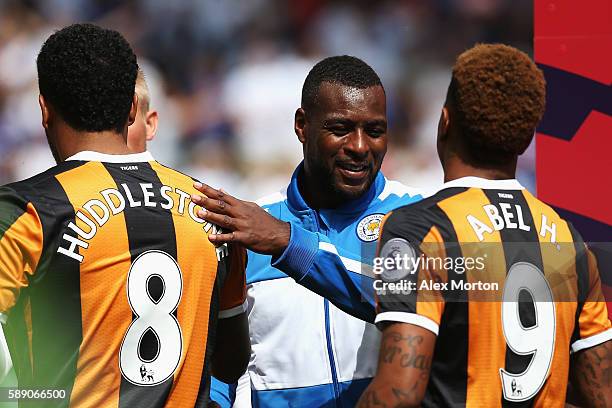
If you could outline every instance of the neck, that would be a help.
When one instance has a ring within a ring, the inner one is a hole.
[[[514,179],[515,177],[517,161],[515,160],[507,164],[491,167],[476,167],[467,163],[457,156],[453,155],[445,160],[444,169],[444,182],[447,182],[456,179],[469,176],[495,180],[510,179]]]
[[[82,151],[93,151],[106,154],[128,154],[132,153],[126,143],[126,135],[113,131],[87,132],[77,131],[68,127],[58,132],[58,144],[57,142],[58,153],[62,161]]]
[[[324,208],[333,208],[338,207],[341,203],[336,198],[336,194],[332,191],[328,191],[328,183],[322,183],[322,181],[312,174],[307,173],[307,171],[304,167],[298,174],[298,187],[303,199],[309,207],[316,210]]]

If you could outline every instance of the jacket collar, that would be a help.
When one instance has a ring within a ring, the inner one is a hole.
[[[374,181],[366,193],[355,199],[349,201],[334,209],[322,209],[324,213],[331,211],[335,213],[352,214],[360,213],[370,206],[373,201],[381,194],[384,189],[386,183],[386,179],[381,171],[379,171]],[[303,161],[295,170],[292,176],[291,181],[287,189],[287,202],[290,209],[298,213],[303,212],[313,211],[305,201],[299,190],[298,183],[298,175],[303,169]]]

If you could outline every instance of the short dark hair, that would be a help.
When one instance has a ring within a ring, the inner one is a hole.
[[[324,82],[343,85],[354,88],[363,89],[375,86],[380,86],[384,88],[379,77],[373,69],[366,63],[360,59],[352,56],[344,55],[328,57],[322,60],[313,67],[308,74],[303,85],[301,101],[302,108],[307,109],[316,104],[320,85]]]
[[[527,54],[515,48],[500,44],[479,44],[459,55],[452,70],[452,80],[448,92],[447,101],[454,113],[461,133],[472,157],[478,163],[487,163],[492,164],[512,159],[524,152],[531,142],[537,125],[543,115],[545,107],[545,80],[543,74]]]
[[[43,45],[37,59],[38,78],[40,93],[72,128],[82,131],[97,131],[114,130],[121,133],[126,124],[134,95],[138,66],[135,54],[129,44],[121,34],[113,30],[104,29],[92,24],[74,24],[57,31],[48,38]]]

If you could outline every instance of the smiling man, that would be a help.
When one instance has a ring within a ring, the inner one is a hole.
[[[209,211],[199,214],[230,231],[208,239],[216,243],[227,241],[240,242],[250,249],[247,269],[248,311],[252,352],[248,371],[239,388],[235,406],[298,407],[354,406],[375,372],[375,352],[379,343],[379,334],[371,323],[374,317],[372,277],[369,266],[374,254],[380,221],[387,212],[421,198],[414,190],[394,181],[387,180],[380,171],[387,147],[387,127],[385,91],[377,74],[363,61],[348,55],[326,58],[315,65],[308,75],[303,86],[301,107],[296,110],[294,130],[303,147],[304,160],[295,171],[287,190],[261,199],[257,204],[241,201],[223,192],[204,186],[198,187],[208,198],[196,196],[191,198]],[[333,299],[335,307],[326,298]]]
[[[322,82],[317,89],[313,86],[304,87],[303,107],[296,112],[295,131],[304,148],[304,172],[298,174],[299,181],[304,187],[304,199],[315,208],[336,208],[348,200],[359,198],[373,183],[380,169],[387,147],[386,131],[387,127],[385,101],[385,92],[382,86],[371,86],[363,89],[330,82]],[[358,133],[351,144],[343,152],[343,146],[347,144],[344,137],[354,132]],[[329,183],[321,183],[324,179]]]

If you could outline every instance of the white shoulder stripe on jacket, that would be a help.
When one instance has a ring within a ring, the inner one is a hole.
[[[284,201],[287,198],[286,189],[281,190],[281,191],[270,194],[259,199],[254,202],[260,206],[260,207],[273,204]]]
[[[410,187],[403,184],[397,181],[385,179],[385,186],[378,198],[381,201],[386,199],[392,194],[396,195],[400,197],[407,194],[411,196],[419,195],[423,195],[423,192],[416,188]]]
[[[339,255],[336,247],[332,244],[328,242],[319,242],[319,249],[328,252],[332,253],[338,256],[346,268],[346,269],[350,271],[358,274],[367,276],[371,278],[375,278],[375,274],[373,273],[373,269],[371,265],[365,264],[359,261],[345,257]]]

